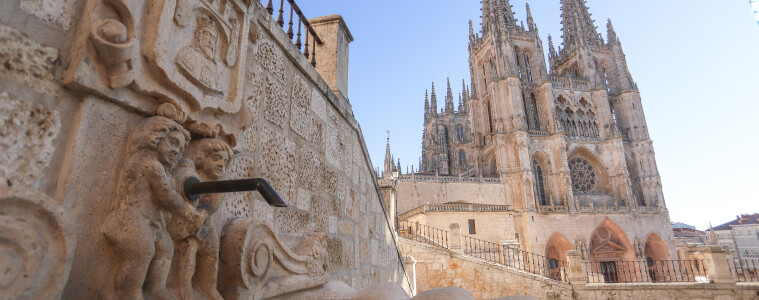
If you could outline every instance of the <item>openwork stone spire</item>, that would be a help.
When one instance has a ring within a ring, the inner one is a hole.
[[[564,48],[569,48],[573,46],[585,45],[598,46],[602,45],[603,41],[598,33],[584,0],[561,0],[562,8],[563,42]]]
[[[612,23],[611,19],[608,19],[607,24],[607,36],[608,42],[609,44],[613,44],[618,42],[618,39]]]
[[[447,82],[447,88],[445,102],[445,113],[454,113],[454,99],[450,83],[450,79],[448,77]]]
[[[392,174],[392,171],[394,167],[393,159],[391,155],[390,149],[389,136],[389,130],[387,139],[386,150],[384,165],[384,174]]]
[[[428,90],[425,90],[424,109],[424,121],[426,124],[429,120],[430,116],[430,104],[428,96]]]
[[[512,8],[508,0],[482,0],[483,7],[482,8],[482,30],[483,34],[490,30],[494,30],[501,26],[509,28],[517,26],[517,23]]]
[[[437,115],[437,101],[434,82],[433,80],[432,85],[431,95],[430,102],[430,117],[436,117]]]

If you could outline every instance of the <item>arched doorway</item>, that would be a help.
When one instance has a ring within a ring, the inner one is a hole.
[[[623,282],[624,278],[620,277],[620,270],[624,261],[633,261],[635,258],[633,248],[625,234],[617,224],[607,218],[599,224],[591,237],[590,246],[590,255],[593,262],[593,272],[600,274],[604,277],[604,282]]]
[[[545,250],[547,274],[550,279],[561,280],[561,268],[567,266],[566,256],[566,252],[573,249],[571,244],[567,238],[561,234],[555,234],[547,241]]]
[[[652,233],[648,238],[645,244],[644,254],[649,277],[653,282],[657,282],[665,280],[667,273],[672,271],[668,264],[667,260],[670,258],[670,253],[664,241],[656,233]]]

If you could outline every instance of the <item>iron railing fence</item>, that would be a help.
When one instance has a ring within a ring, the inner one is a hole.
[[[432,227],[415,222],[401,220],[397,220],[397,231],[399,236],[419,242],[448,249],[449,247],[449,236],[448,238],[449,231]]]
[[[568,264],[564,259],[552,258],[514,248],[504,247],[503,250],[503,263],[505,266],[520,270],[530,273],[547,277],[555,280],[567,282],[566,277],[562,275],[567,273]]]
[[[625,261],[593,262],[583,261],[587,283],[654,283],[661,282],[665,283],[676,282],[708,282],[707,272],[704,267],[704,260],[698,259],[692,260],[669,260]]]
[[[295,0],[267,0],[265,6],[266,9],[273,18],[276,14],[276,21],[278,25],[284,29],[286,20],[288,26],[286,33],[293,43],[299,50],[303,49],[302,52],[306,59],[310,59],[311,66],[316,66],[316,44],[323,45],[322,41],[298,6]],[[297,17],[297,29],[294,30],[294,17]],[[285,12],[289,9],[289,17],[285,20]],[[276,11],[275,9],[276,2],[280,2]],[[289,3],[286,9],[284,2]],[[302,35],[305,42],[305,44],[302,43]],[[260,0],[262,5],[264,0]]]
[[[738,282],[759,282],[759,259],[736,259],[728,258],[728,265],[733,275]]]
[[[462,242],[463,254],[479,258],[488,261],[500,264],[502,263],[501,258],[501,245],[491,242],[483,240],[468,236],[463,235],[461,236]]]

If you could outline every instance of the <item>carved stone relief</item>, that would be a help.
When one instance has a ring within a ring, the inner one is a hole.
[[[246,64],[248,32],[250,25],[248,15],[252,1],[246,0],[214,1],[210,0],[168,0],[162,1],[88,0],[82,16],[89,19],[82,20],[78,36],[72,44],[70,63],[63,75],[63,81],[68,87],[98,94],[119,104],[150,114],[155,114],[158,106],[163,103],[170,103],[188,117],[185,126],[194,133],[212,137],[216,134],[231,135],[236,133],[239,119],[221,116],[239,114],[243,99],[244,68]]]
[[[24,188],[8,188],[0,186],[0,271],[0,294],[3,299],[58,299],[68,278],[76,243],[76,234],[73,230],[71,222],[68,216],[56,201],[42,193]]]
[[[60,130],[60,119],[57,112],[46,108],[41,105],[21,100],[10,96],[3,92],[0,96],[0,162],[0,185],[30,187],[42,176],[42,172],[51,160],[54,150],[53,141],[57,136]]]

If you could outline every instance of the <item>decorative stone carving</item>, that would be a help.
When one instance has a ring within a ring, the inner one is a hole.
[[[53,70],[54,63],[58,58],[58,51],[54,48],[44,46],[28,38],[16,29],[0,24],[0,78],[10,79],[32,88],[37,91],[50,93],[59,87],[54,82]]]
[[[23,188],[8,188],[0,186],[0,271],[0,298],[7,299],[58,299],[68,278],[76,243],[76,233],[72,230],[70,220],[64,210],[51,198],[39,192]]]
[[[293,250],[286,246],[267,225],[254,225],[253,219],[237,219],[225,227],[221,246],[221,269],[225,270],[220,277],[220,289],[225,299],[262,299],[274,297],[321,286],[328,282],[328,276],[326,272],[327,249],[325,233],[319,231],[311,233]]]
[[[38,18],[48,25],[61,28],[64,30],[68,30],[70,28],[72,20],[72,14],[77,1],[73,0],[21,0],[19,6],[23,11],[32,15]]]
[[[223,194],[206,194],[201,196],[197,203],[198,209],[204,212],[208,217],[201,227],[193,234],[184,239],[175,241],[175,254],[172,264],[172,273],[170,284],[178,298],[183,299],[192,298],[193,286],[199,290],[209,299],[222,300],[221,296],[217,290],[217,282],[221,225],[221,216],[217,212],[222,204]],[[190,160],[191,171],[183,172],[178,168],[175,172],[176,182],[181,186],[185,179],[190,176],[196,176],[202,181],[214,181],[222,178],[233,155],[231,148],[225,142],[215,139],[202,139],[191,142],[184,154],[185,159]]]
[[[166,0],[156,1],[134,0],[87,0],[79,36],[72,45],[70,63],[63,75],[63,81],[68,87],[95,93],[127,107],[150,114],[157,112],[157,106],[163,103],[171,103],[187,117],[186,129],[209,138],[217,134],[232,135],[241,126],[239,118],[225,118],[221,116],[238,114],[242,105],[247,49],[249,24],[249,11],[253,1],[245,0],[215,1],[211,0]]]
[[[272,73],[273,77],[282,85],[286,85],[287,82],[285,76],[284,59],[278,48],[270,41],[262,38],[258,45],[258,48],[256,54],[256,58],[265,69]]]
[[[106,239],[112,247],[117,262],[114,283],[116,297],[124,299],[142,299],[143,285],[149,295],[158,299],[171,299],[172,296],[166,285],[174,252],[172,238],[181,240],[180,233],[194,232],[202,225],[206,218],[206,213],[198,211],[177,192],[176,183],[170,172],[179,159],[190,138],[190,134],[178,124],[166,118],[157,116],[143,120],[130,134],[126,147],[127,159],[119,176],[115,206],[104,222],[102,229]],[[170,222],[178,222],[173,217],[180,218],[187,221],[179,225]]]
[[[0,185],[30,187],[42,176],[42,172],[51,160],[54,150],[53,141],[57,136],[60,130],[60,120],[57,112],[46,108],[41,105],[21,100],[10,96],[3,92],[0,96],[0,162]]]
[[[287,95],[284,90],[281,83],[271,79],[268,75],[266,78],[266,97],[264,111],[264,118],[274,124],[275,124],[281,128],[285,129],[288,123],[289,113],[289,105]]]
[[[311,140],[311,110],[310,106],[311,100],[311,90],[306,82],[296,75],[293,85],[292,94],[292,105],[291,112],[292,116],[290,119],[290,126],[293,131],[302,137],[307,140]]]

